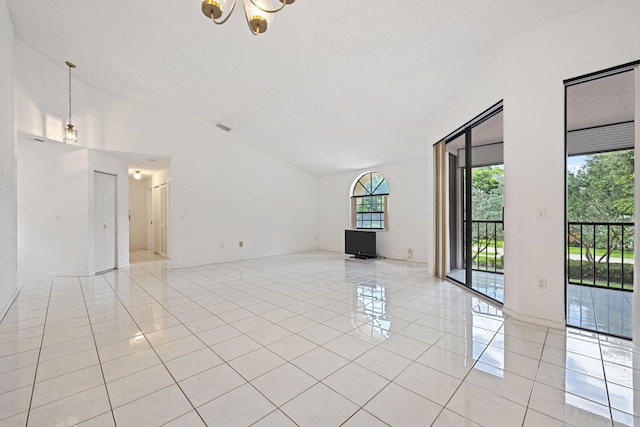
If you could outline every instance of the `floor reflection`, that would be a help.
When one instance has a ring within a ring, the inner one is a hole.
[[[556,329],[519,321],[504,314],[500,305],[456,284],[432,277],[426,265],[380,259],[361,261],[330,252],[309,252],[178,269],[164,269],[164,262],[144,251],[135,251],[131,267],[90,278],[56,278],[25,284],[0,325],[0,395],[0,425],[74,425],[83,420],[93,424],[162,425],[172,418],[172,425],[203,425],[200,416],[209,425],[283,425],[295,421],[297,425],[463,425],[526,426],[576,425],[640,426],[640,348],[626,339],[573,328]],[[238,417],[221,421],[232,401],[268,407],[248,421],[244,410],[231,414]],[[210,402],[186,408],[197,418],[176,418],[181,414],[163,415],[192,399]],[[97,386],[85,391],[86,368],[93,372]],[[92,404],[98,391],[105,404],[91,414]],[[134,405],[131,419],[120,418],[127,405]],[[343,413],[345,407],[352,408],[338,420],[321,417]],[[314,418],[303,418],[301,407],[313,411]],[[112,408],[108,402],[132,400]]]
[[[495,273],[474,270],[472,273],[472,281],[471,288],[501,303],[504,303],[504,275]],[[446,276],[462,284],[466,285],[466,273],[464,269],[456,269],[448,273]]]
[[[375,261],[349,259],[345,261],[345,282],[354,285],[354,294],[353,313],[362,324],[357,330],[366,338],[376,342],[389,338],[392,321],[392,317],[388,314],[386,309],[387,297],[384,277],[392,275],[392,271],[381,271],[379,276]]]
[[[567,290],[567,325],[627,338],[632,338],[633,314],[633,292],[568,284]]]

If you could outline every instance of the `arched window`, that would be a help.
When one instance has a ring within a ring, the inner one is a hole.
[[[389,194],[389,187],[384,177],[380,174],[376,172],[365,172],[356,178],[351,187],[351,192],[352,216],[352,228],[361,229],[388,229],[387,199]]]

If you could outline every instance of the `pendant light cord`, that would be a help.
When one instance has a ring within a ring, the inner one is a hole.
[[[69,86],[68,84],[69,92],[69,118],[68,122],[70,125],[71,121],[71,104],[72,106],[71,97],[71,66],[68,66],[69,72],[68,81],[69,79]]]

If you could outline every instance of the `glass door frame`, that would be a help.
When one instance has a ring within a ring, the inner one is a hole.
[[[460,181],[462,185],[456,189],[457,193],[462,197],[458,197],[458,201],[461,205],[463,214],[461,219],[464,225],[461,230],[463,235],[457,240],[463,243],[464,257],[465,283],[464,283],[447,273],[447,278],[501,304],[502,303],[472,288],[473,274],[473,245],[468,243],[472,240],[473,227],[472,196],[472,171],[473,167],[472,158],[472,130],[479,125],[504,111],[503,101],[501,100],[445,137],[444,140],[446,144],[453,141],[462,136],[465,138],[464,167],[460,172],[463,178]],[[449,228],[453,225],[458,226],[458,224],[449,224]],[[464,192],[460,191],[464,188]]]
[[[569,148],[568,137],[569,133],[568,112],[568,89],[573,86],[588,82],[631,71],[633,72],[636,85],[634,94],[636,107],[635,116],[635,144],[634,148],[638,149],[638,141],[640,141],[640,107],[640,61],[632,62],[564,80],[564,183],[565,187],[564,208],[564,228],[565,236],[569,234],[568,199],[568,168]],[[638,326],[640,322],[639,306],[640,298],[640,293],[636,292],[638,288],[639,280],[634,276],[633,298],[634,302],[632,323],[633,331],[632,337],[627,337],[604,331],[598,330],[597,326],[593,329],[567,324],[569,320],[569,264],[567,260],[567,246],[565,242],[563,255],[564,263],[564,273],[565,299],[564,303],[565,313],[565,325],[575,328],[597,333],[640,342],[640,333]],[[635,193],[635,223],[637,224],[640,194]],[[635,233],[634,249],[639,247],[640,239],[639,233]],[[640,162],[637,155],[635,161],[636,171],[640,170]],[[636,172],[635,184],[637,189],[639,178]]]

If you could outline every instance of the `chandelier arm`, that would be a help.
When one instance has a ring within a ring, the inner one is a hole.
[[[259,35],[260,33],[254,31],[250,23],[250,18],[247,14],[247,8],[243,6],[243,10],[245,17],[246,22],[250,30],[253,35]],[[246,0],[242,0],[243,2],[243,4]]]
[[[226,15],[225,18],[219,21],[215,21],[217,20],[212,15],[211,19],[215,24],[220,25],[224,24],[229,18],[233,12],[236,5],[236,0],[233,0],[233,2],[229,11]]]
[[[283,1],[281,6],[275,9],[271,10],[265,8],[256,3],[254,0],[248,0],[251,4],[263,12],[268,13],[275,13],[283,9],[286,5],[286,1]],[[247,0],[243,0],[243,1],[247,1]]]

